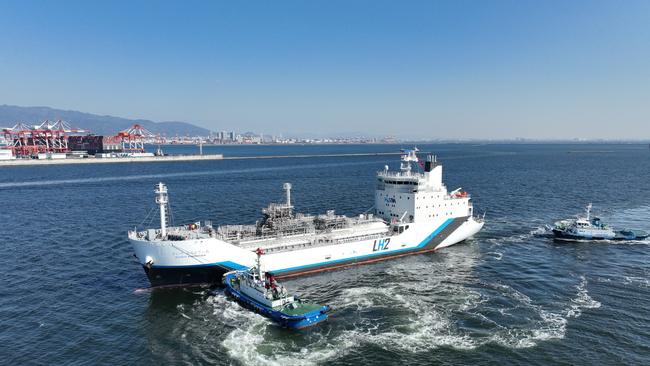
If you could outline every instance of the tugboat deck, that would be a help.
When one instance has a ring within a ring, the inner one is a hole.
[[[288,306],[280,310],[284,314],[290,316],[299,316],[307,314],[318,310],[322,308],[322,306],[317,304],[306,303],[302,303],[296,308],[292,308]]]

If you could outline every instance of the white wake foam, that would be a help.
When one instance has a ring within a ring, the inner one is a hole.
[[[590,309],[599,308],[601,305],[601,303],[595,300],[589,295],[586,287],[587,281],[585,277],[581,276],[581,282],[576,286],[577,292],[576,296],[573,299],[572,297],[570,307],[565,314],[569,317],[575,318],[579,317],[582,313],[582,309]]]
[[[486,251],[485,256],[488,256],[494,259],[494,260],[501,261],[503,257],[503,253],[502,253],[498,251],[490,251],[492,252],[487,252]]]
[[[507,236],[501,236],[497,238],[490,238],[486,239],[487,242],[498,245],[503,244],[519,243],[524,243],[528,240],[535,237],[546,236],[551,235],[552,231],[551,227],[547,225],[543,225],[538,227],[534,228],[527,233],[524,233]]]
[[[626,285],[636,285],[636,286],[645,288],[650,287],[650,278],[635,276],[625,276],[624,278],[624,282],[622,282]]]
[[[214,314],[226,325],[234,329],[226,335],[221,344],[231,358],[237,360],[246,365],[315,365],[325,360],[333,359],[345,354],[345,350],[355,345],[351,344],[346,345],[327,338],[327,334],[318,333],[319,330],[294,333],[279,328],[266,318],[253,312],[244,309],[221,294],[213,296],[209,301],[214,307]],[[310,341],[305,344],[298,344],[295,338],[287,337],[292,335],[297,337],[308,336]],[[277,333],[282,333],[278,337]]]
[[[428,302],[417,296],[395,295],[407,287],[401,284],[387,288],[363,287],[344,290],[340,307],[350,307],[356,310],[371,310],[380,307],[387,307],[386,303],[391,303],[394,309],[401,309],[407,312],[407,316],[385,315],[391,319],[385,324],[374,323],[373,327],[361,320],[353,330],[343,332],[339,338],[350,343],[369,343],[391,351],[421,352],[444,346],[459,349],[473,349],[480,346],[492,343],[511,348],[526,348],[533,347],[544,341],[564,338],[569,319],[579,317],[584,309],[600,308],[601,304],[589,296],[586,277],[581,276],[580,281],[576,286],[576,294],[563,306],[553,309],[536,303],[527,295],[505,284],[488,284],[488,288],[497,295],[484,294],[467,288],[460,283],[455,289],[457,296],[466,300],[437,305]],[[455,314],[459,312],[484,324],[486,328],[479,332],[464,328],[458,323]],[[500,319],[484,315],[490,313],[488,303],[496,297],[507,299],[508,306],[501,300],[498,307],[492,309],[502,315]]]
[[[456,330],[452,321],[451,311],[429,303],[416,296],[408,296],[399,293],[399,285],[389,287],[363,287],[344,290],[343,300],[338,306],[343,308],[350,307],[359,310],[382,307],[390,307],[397,312],[384,311],[385,322],[371,322],[359,321],[353,329],[345,331],[338,337],[339,342],[345,344],[372,344],[388,350],[418,352],[443,346],[447,346],[459,349],[471,349],[477,346],[469,336],[460,333]],[[368,301],[357,301],[361,298],[370,300]]]
[[[588,294],[586,277],[581,276],[575,288],[575,295],[563,303],[540,304],[521,291],[503,283],[483,283],[453,272],[425,278],[416,283],[407,279],[416,273],[404,273],[400,266],[399,271],[407,278],[402,282],[385,283],[381,286],[362,286],[343,289],[331,303],[337,310],[328,324],[297,335],[280,329],[267,319],[244,309],[220,295],[208,298],[207,302],[214,306],[214,313],[221,322],[232,329],[223,339],[221,345],[230,357],[248,365],[313,365],[337,359],[364,345],[372,345],[393,352],[424,352],[443,347],[467,350],[494,343],[507,348],[531,348],[545,341],[564,338],[570,320],[580,317],[584,309],[597,309],[602,305]],[[472,325],[466,326],[465,321],[481,325],[479,331]],[[417,272],[423,270],[416,265],[410,270]],[[337,322],[339,315],[343,321]]]

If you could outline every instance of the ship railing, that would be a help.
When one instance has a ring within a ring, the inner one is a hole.
[[[146,231],[129,230],[128,233],[128,237],[131,239],[141,239],[145,238],[146,234]]]
[[[379,238],[385,236],[389,232],[383,232],[379,233],[375,233],[362,235],[351,237],[339,238],[335,240],[335,243],[338,244],[368,240]]]
[[[400,178],[424,178],[424,174],[422,173],[416,172],[388,171],[383,170],[377,172],[377,176],[383,177]]]
[[[445,196],[444,200],[456,200],[467,199],[471,199],[471,195],[469,194],[467,194],[463,196],[449,195]],[[470,206],[472,204],[470,200],[469,202]]]
[[[371,213],[367,213],[365,214],[361,214],[358,216],[352,217],[348,217],[348,221],[349,219],[351,224],[358,224],[376,222],[383,222],[383,219],[380,217],[378,217]]]
[[[295,240],[292,242],[283,241],[282,245],[277,245],[263,246],[266,253],[274,253],[287,251],[292,250],[299,248],[303,248],[312,246],[309,240],[303,240],[301,241]],[[260,244],[256,242],[250,242],[245,245],[252,247],[256,245],[252,244]]]
[[[210,237],[214,237],[216,232],[211,225],[204,223],[204,225],[199,225],[194,229],[190,229],[186,226],[172,226],[167,228],[167,237],[163,238],[162,235],[162,231],[159,229],[133,230],[128,232],[128,237],[132,239],[144,240],[181,240],[198,239]]]
[[[277,230],[266,230],[259,233],[254,225],[255,230],[232,230],[234,229],[224,230],[222,226],[216,231],[215,236],[222,240],[235,243],[240,241],[253,240],[259,241],[290,236],[300,235],[314,233],[314,228],[304,227],[293,229],[286,229],[282,228]]]
[[[264,247],[264,250],[268,253],[275,253],[295,250],[305,248],[311,248],[355,242],[380,238],[390,234],[387,232],[383,232],[379,233],[375,233],[343,238],[333,238],[321,237],[314,240],[295,240],[293,243],[284,241],[282,245],[270,246]],[[247,243],[249,246],[251,243]]]
[[[382,219],[371,214],[364,214],[356,217],[324,215],[313,221],[302,221],[287,224],[283,223],[275,223],[279,225],[272,228],[260,228],[255,225],[225,225],[213,230],[211,236],[233,243],[238,243],[244,241],[262,241],[272,239],[288,238],[303,235],[314,235],[320,233],[326,233],[355,226],[361,224],[376,222],[383,222]]]

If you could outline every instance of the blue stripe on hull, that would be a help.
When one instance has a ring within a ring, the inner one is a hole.
[[[450,224],[455,219],[449,218],[433,232],[418,244],[418,246],[410,248],[405,248],[384,252],[380,252],[359,256],[350,257],[342,259],[316,263],[288,268],[278,270],[274,270],[271,272],[278,274],[291,271],[297,271],[325,265],[333,265],[340,263],[351,261],[362,261],[369,258],[376,257],[393,255],[399,253],[411,251],[415,251],[422,248],[426,245],[436,236]]]

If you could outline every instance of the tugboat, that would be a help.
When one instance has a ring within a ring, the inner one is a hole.
[[[262,272],[260,259],[264,252],[259,247],[256,252],[257,256],[257,265],[247,270],[239,270],[226,273],[222,279],[225,286],[225,293],[243,306],[271,319],[283,327],[291,329],[301,329],[315,325],[327,320],[330,307],[302,301],[295,296],[289,295],[285,287],[277,282],[273,274],[268,272]]]
[[[553,231],[556,239],[561,240],[571,241],[618,240],[642,240],[647,238],[649,234],[642,230],[632,230],[628,229],[620,230],[615,230],[602,222],[600,218],[591,216],[592,203],[586,207],[586,217],[579,217],[576,219],[569,219],[556,222]]]

